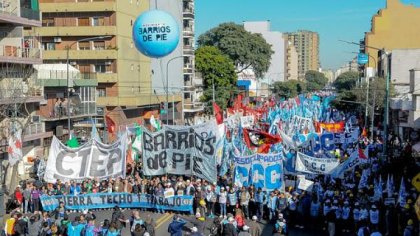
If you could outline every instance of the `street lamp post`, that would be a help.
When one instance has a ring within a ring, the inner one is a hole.
[[[168,109],[169,111],[169,76],[168,74],[169,68],[168,68],[170,63],[174,60],[177,59],[185,57],[183,56],[178,56],[173,58],[172,58],[167,61],[166,66],[166,113],[167,111],[166,118],[166,124],[169,125],[169,120],[168,118],[169,114],[167,113],[169,113]],[[171,108],[174,109],[174,108],[175,107]],[[182,109],[183,111],[183,108]]]
[[[391,70],[390,65],[390,54],[384,49],[386,48],[378,48],[370,46],[363,45],[364,47],[373,49],[378,51],[381,53],[381,57],[384,54],[387,60],[387,70],[385,96],[385,102],[384,127],[384,133],[383,138],[384,136],[384,141],[383,156],[387,155],[388,148],[387,141],[388,135],[389,115],[389,99],[390,79],[390,74]],[[361,46],[362,44],[354,42],[345,41],[343,40],[338,40],[345,43],[350,44]]]
[[[78,40],[67,46],[66,51],[66,62],[67,66],[66,70],[67,76],[66,74],[67,84],[66,88],[67,92],[67,119],[68,127],[69,141],[72,137],[71,128],[71,123],[70,104],[70,86],[69,80],[70,82],[69,75],[69,63],[70,65],[69,58],[69,52],[72,46],[76,44],[76,43],[94,40],[110,38],[112,36],[100,36],[96,37],[92,37]]]

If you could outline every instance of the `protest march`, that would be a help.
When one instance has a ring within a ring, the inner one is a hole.
[[[168,230],[172,230],[188,221],[185,216],[192,216],[193,226],[190,230],[190,235],[202,235],[210,230],[213,235],[234,235],[245,232],[253,236],[277,234],[286,236],[295,229],[309,229],[324,235],[414,235],[419,232],[419,190],[413,183],[419,168],[419,160],[412,157],[409,142],[399,148],[405,151],[400,156],[389,158],[382,157],[383,142],[391,142],[392,138],[374,135],[372,139],[368,137],[366,129],[360,126],[358,114],[345,113],[334,108],[331,104],[335,97],[331,92],[305,93],[289,100],[266,99],[257,106],[249,106],[239,94],[229,109],[222,110],[215,104],[215,118],[193,126],[178,126],[164,125],[154,117],[151,125],[135,124],[119,132],[115,142],[104,144],[98,136],[92,135],[92,139],[78,147],[68,147],[55,137],[52,141],[44,172],[39,181],[28,182],[23,186],[18,186],[13,194],[16,206],[11,212],[5,226],[5,235],[83,235],[117,235],[123,235],[127,226],[131,235],[154,235],[153,225],[149,219],[139,219],[138,210],[162,213],[170,212],[175,214]],[[113,217],[105,223],[95,221],[96,211],[113,209]],[[263,234],[260,224],[273,225],[270,234]],[[133,212],[129,219],[122,215],[121,208]],[[399,163],[402,168],[396,172],[391,163]],[[71,220],[69,214],[79,214]]]

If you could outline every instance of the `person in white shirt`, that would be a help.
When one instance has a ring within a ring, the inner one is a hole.
[[[221,211],[220,215],[224,217],[226,217],[227,213],[226,212],[227,194],[227,192],[226,192],[224,187],[221,187],[220,191],[219,196],[220,212]]]

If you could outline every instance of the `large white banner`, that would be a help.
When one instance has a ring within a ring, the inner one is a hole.
[[[330,174],[339,164],[339,160],[335,158],[316,158],[306,155],[302,153],[298,152],[297,154],[296,161],[296,171],[313,174]]]
[[[181,175],[190,175],[207,180],[214,183],[217,179],[216,157],[217,147],[218,128],[215,119],[213,121],[195,126],[164,126],[159,132],[150,132],[145,129],[142,137],[143,162],[144,174],[150,176],[170,174]]]
[[[69,148],[62,143],[54,136],[51,146],[48,159],[44,177],[45,182],[54,183],[58,180],[67,181],[73,180],[79,182],[87,178],[94,178],[103,179],[119,177],[125,177],[126,169],[126,157],[127,135],[125,132],[119,139],[119,140],[110,145],[102,143],[94,139],[79,148]]]

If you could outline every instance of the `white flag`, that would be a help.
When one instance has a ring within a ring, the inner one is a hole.
[[[8,152],[9,162],[11,166],[15,165],[17,162],[21,161],[23,157],[22,150],[22,140],[21,136],[22,130],[18,129],[14,134],[10,136],[8,144],[9,145],[7,150]]]

